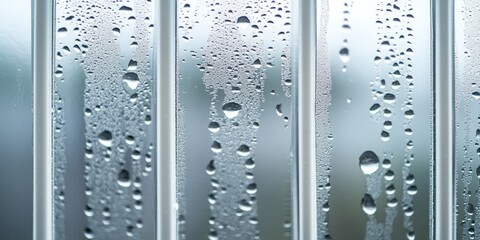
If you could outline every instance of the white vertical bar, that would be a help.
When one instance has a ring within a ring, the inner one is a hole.
[[[440,240],[454,239],[456,226],[455,219],[454,166],[454,36],[453,32],[454,28],[454,0],[433,0],[433,12],[434,22],[433,26],[434,40],[434,60],[435,110],[435,182],[435,210],[434,229],[435,239]]]
[[[157,227],[156,239],[160,240],[172,240],[176,239],[176,181],[176,163],[175,144],[176,140],[175,121],[175,111],[176,51],[176,1],[170,0],[157,0],[155,16],[157,20],[155,22],[157,31],[154,36],[156,77],[157,109],[157,164]]]
[[[317,238],[316,189],[315,120],[315,97],[316,63],[316,0],[297,0],[295,4],[294,18],[297,22],[292,30],[297,32],[293,35],[296,36],[294,48],[298,48],[297,57],[298,61],[295,66],[297,73],[297,80],[298,82],[296,94],[297,108],[297,131],[298,143],[297,147],[298,161],[298,214],[298,219],[297,226],[299,240],[313,240]]]
[[[52,98],[51,100],[52,89],[53,39],[54,15],[54,4],[53,0],[32,0],[32,22],[33,26],[32,37],[32,54],[34,94],[33,111],[34,117],[33,152],[34,150],[33,176],[34,186],[33,203],[33,240],[53,240],[53,222],[52,165]]]

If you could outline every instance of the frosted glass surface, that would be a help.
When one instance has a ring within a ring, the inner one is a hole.
[[[152,78],[153,15],[154,7],[152,2],[140,0],[124,1],[102,1],[92,0],[78,1],[58,0],[56,4],[55,41],[53,89],[54,163],[54,209],[55,239],[154,239],[155,214],[155,118],[155,109],[154,86]]]

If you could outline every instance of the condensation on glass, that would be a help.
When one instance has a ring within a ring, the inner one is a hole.
[[[154,239],[155,213],[155,145],[154,141],[155,123],[154,84],[152,80],[153,13],[154,7],[151,1],[138,0],[124,1],[111,1],[89,0],[79,1],[57,0],[55,10],[55,27],[53,93],[54,197],[54,225],[55,239]]]
[[[292,184],[293,160],[291,155],[292,137],[291,63],[291,43],[290,39],[291,13],[291,4],[289,0],[253,1],[249,0],[227,1],[192,1],[180,0],[177,4],[177,49],[178,53],[177,98],[177,173],[178,224],[179,239],[291,239]]]
[[[336,1],[319,1],[317,8],[317,39],[318,47],[316,99],[317,173],[318,239],[428,239],[429,232],[432,196],[431,182],[432,156],[432,97],[430,15],[430,1],[356,1],[352,0]]]
[[[0,141],[0,188],[1,192],[0,203],[0,211],[2,215],[0,219],[0,231],[2,239],[32,239],[33,185],[33,177],[32,173],[33,163],[33,114],[32,110],[33,96],[31,33],[32,29],[31,0],[21,0],[13,2],[6,0],[0,0],[0,47],[0,107],[1,111],[0,118],[0,133],[2,137]]]
[[[478,102],[480,98],[479,80],[480,50],[479,46],[480,42],[479,36],[480,28],[479,24],[480,20],[480,5],[479,1],[465,0],[463,1],[455,1],[455,104],[455,115],[456,123],[455,134],[456,196],[456,219],[457,225],[456,227],[457,239],[478,239],[480,235],[480,193],[479,189],[480,169],[480,124],[479,120],[480,106]]]

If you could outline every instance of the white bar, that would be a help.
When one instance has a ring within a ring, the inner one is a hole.
[[[297,147],[298,161],[298,221],[296,224],[299,240],[312,240],[317,239],[316,188],[316,173],[315,118],[315,95],[316,71],[316,0],[299,0],[295,2],[294,20],[298,22],[294,27],[293,31],[297,31],[294,35],[296,38],[294,48],[298,49],[297,55],[298,61],[295,65],[298,83],[296,92],[297,110],[297,131],[298,143]]]
[[[439,240],[446,240],[455,239],[455,232],[456,228],[455,215],[454,169],[454,37],[453,33],[454,27],[454,0],[434,0],[432,9],[434,21],[433,27],[434,41],[434,57],[435,61],[434,69],[435,101],[435,131],[434,135],[435,143],[435,200],[434,239]]]
[[[32,54],[34,94],[33,111],[34,117],[33,152],[33,179],[34,183],[33,206],[33,240],[53,240],[53,221],[52,162],[52,101],[51,97],[52,93],[53,59],[53,50],[54,4],[53,0],[32,0],[32,22],[33,26],[32,37]]]
[[[157,117],[157,188],[157,228],[156,239],[161,240],[175,240],[177,233],[176,228],[177,224],[176,217],[176,158],[175,149],[176,137],[175,110],[176,54],[176,1],[170,0],[156,0],[155,24],[157,30],[154,36],[154,49],[156,73]]]

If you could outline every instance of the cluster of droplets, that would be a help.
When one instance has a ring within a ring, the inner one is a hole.
[[[343,4],[343,10],[342,14],[343,18],[342,26],[341,27],[344,32],[348,34],[351,30],[351,26],[349,20],[350,10],[353,6],[353,0],[348,0],[350,1],[345,1]],[[339,51],[339,56],[340,60],[343,64],[342,71],[345,72],[347,71],[347,64],[350,60],[349,45],[349,40],[346,36],[343,40],[342,46]]]
[[[210,146],[212,158],[207,161],[205,171],[210,178],[211,190],[207,198],[210,208],[209,228],[208,239],[259,239],[257,210],[257,183],[254,176],[255,162],[255,148],[257,144],[257,132],[260,127],[261,114],[265,110],[262,106],[267,97],[274,99],[279,95],[278,89],[283,90],[285,97],[291,97],[291,75],[289,42],[290,34],[290,2],[285,0],[256,2],[248,0],[243,0],[226,3],[215,1],[207,1],[195,3],[183,0],[178,3],[178,31],[181,51],[186,55],[190,55],[194,61],[200,62],[196,65],[203,78],[203,82],[207,91],[211,96],[210,113],[210,121],[207,126],[212,139]],[[198,50],[186,50],[195,47],[189,42],[197,40],[197,35],[191,33],[197,26],[208,22],[209,33],[206,44]],[[186,221],[188,214],[185,210],[185,193],[177,193],[179,200],[179,214],[178,225],[180,239],[186,239]],[[283,121],[284,127],[288,128],[290,106],[285,106],[283,101],[275,100],[273,113]],[[281,78],[276,87],[266,88],[267,69],[280,70]],[[181,169],[177,167],[177,172],[183,172],[186,168],[186,156],[182,154]],[[179,110],[180,119],[186,118],[181,106]],[[188,59],[181,57],[178,61],[182,63],[190,63]],[[185,178],[177,186],[184,190]],[[183,74],[178,74],[181,82]],[[183,104],[179,97],[179,105]],[[281,66],[277,66],[280,61]]]
[[[457,44],[456,62],[459,70],[456,73],[456,84],[458,81],[458,86],[456,94],[456,118],[461,125],[457,125],[456,148],[457,158],[462,160],[458,166],[457,173],[459,177],[456,178],[457,182],[457,218],[459,235],[461,234],[463,240],[472,239],[477,239],[480,234],[480,192],[479,188],[480,184],[480,165],[478,160],[480,156],[480,117],[478,117],[480,93],[478,82],[478,58],[480,51],[478,47],[480,43],[478,36],[480,26],[478,25],[480,8],[480,4],[476,1],[467,0],[457,2],[455,8],[457,9],[455,20],[462,23],[463,26],[456,29],[455,34],[459,33]]]
[[[403,125],[405,136],[404,162],[402,168],[403,189],[402,196],[402,207],[404,215],[404,226],[406,230],[406,236],[409,240],[415,238],[413,223],[413,197],[417,192],[417,188],[414,182],[414,176],[411,172],[411,166],[414,159],[413,148],[412,130],[411,123],[414,116],[413,103],[413,90],[414,86],[412,72],[413,67],[412,60],[413,51],[412,47],[413,31],[413,9],[411,1],[400,2],[396,1],[382,1],[377,4],[376,21],[378,28],[377,53],[373,60],[377,70],[377,75],[375,80],[371,82],[372,97],[375,102],[369,110],[375,120],[382,122],[382,129],[380,133],[380,139],[385,142],[389,142],[391,138],[391,131],[395,117],[393,113],[398,110],[403,111]],[[396,215],[397,198],[395,196],[395,188],[393,184],[394,172],[389,167],[383,172],[385,191],[387,198],[386,222],[384,236],[390,238],[393,219]],[[390,160],[383,166],[391,166]],[[392,153],[389,159],[393,159]]]
[[[153,26],[152,21],[153,6],[151,2],[137,0],[126,3],[105,3],[94,0],[85,0],[80,4],[62,0],[57,3],[56,67],[54,84],[57,112],[54,119],[57,128],[54,145],[55,155],[61,156],[55,159],[55,186],[63,184],[65,177],[65,169],[58,171],[56,166],[66,166],[67,160],[63,143],[66,139],[66,129],[62,128],[65,124],[63,118],[63,98],[70,98],[66,95],[67,81],[77,81],[73,72],[64,72],[63,65],[69,65],[69,69],[76,68],[80,69],[85,79],[81,79],[84,96],[85,148],[84,152],[85,168],[84,172],[86,203],[84,209],[87,225],[84,229],[84,237],[88,239],[135,239],[143,235],[140,230],[144,228],[143,219],[144,191],[143,182],[153,182],[153,148],[152,103],[152,81],[149,56],[151,52]],[[59,217],[66,210],[55,207],[56,239],[66,239],[64,231],[65,218]],[[63,200],[63,191],[57,194]]]
[[[329,1],[319,1],[318,15],[323,16],[318,19],[317,35],[316,72],[315,97],[315,121],[316,169],[317,203],[317,233],[320,239],[333,239],[329,229],[328,214],[330,210],[330,201],[329,203],[331,185],[330,182],[330,177],[332,153],[332,142],[333,138],[330,120],[331,95],[332,85],[332,80],[328,50],[327,38],[327,34],[329,14]]]

